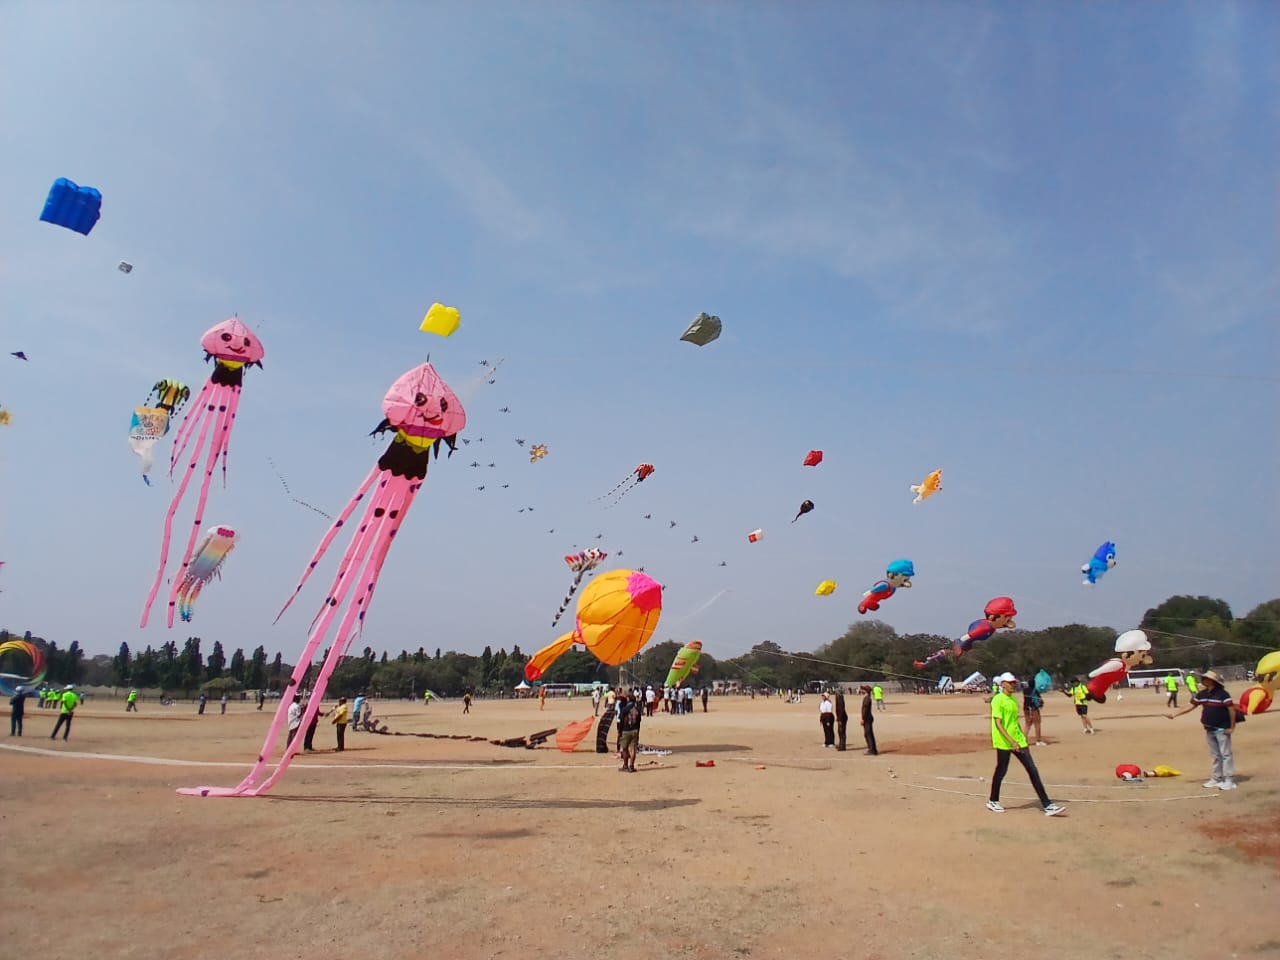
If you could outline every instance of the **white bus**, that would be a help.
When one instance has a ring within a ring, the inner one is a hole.
[[[1185,677],[1190,671],[1178,668],[1142,668],[1128,671],[1127,682],[1129,687],[1136,688],[1154,687],[1161,691],[1165,690],[1164,680],[1166,676],[1173,675],[1178,681],[1180,686],[1185,687]]]

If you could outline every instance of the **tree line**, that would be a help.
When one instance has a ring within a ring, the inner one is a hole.
[[[1025,678],[1044,668],[1061,681],[1083,675],[1113,654],[1116,630],[1073,623],[1036,630],[1001,631],[957,660],[950,659],[925,671],[916,670],[912,662],[951,643],[952,638],[933,634],[899,634],[888,624],[872,619],[855,623],[840,637],[809,651],[789,651],[769,640],[740,656],[721,660],[703,652],[693,683],[697,686],[732,680],[749,687],[803,688],[808,682],[881,679],[933,686],[944,673],[958,680],[977,670],[988,676],[1008,669]],[[86,660],[77,640],[65,648],[27,633],[22,638],[42,646],[48,663],[47,682],[158,688],[167,693],[283,690],[293,669],[277,651],[270,659],[263,645],[247,654],[239,647],[228,658],[219,640],[204,654],[200,637],[189,637],[181,647],[175,641],[133,652],[123,641],[115,657],[99,656]],[[333,696],[366,694],[391,698],[420,696],[428,689],[439,695],[510,692],[523,678],[528,656],[517,646],[495,652],[487,645],[479,655],[439,650],[377,654],[371,647],[342,659],[332,675],[327,691]],[[1174,596],[1146,612],[1140,625],[1152,641],[1155,666],[1195,668],[1254,663],[1266,652],[1280,649],[1280,598],[1259,605],[1243,618],[1235,618],[1226,601],[1205,596]],[[586,651],[573,649],[554,662],[541,680],[550,683],[663,683],[681,642],[670,640],[652,643],[622,667],[604,665]],[[20,673],[29,665],[6,653],[0,671]],[[0,643],[15,636],[0,630]],[[308,673],[308,679],[318,673],[318,662]]]

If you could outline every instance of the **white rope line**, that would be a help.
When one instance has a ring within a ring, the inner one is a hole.
[[[488,763],[436,763],[425,761],[420,763],[323,764],[313,763],[294,763],[291,767],[312,770],[352,770],[375,769],[402,770],[487,770],[510,769],[602,770],[617,769],[612,764],[542,764],[506,761],[492,761]],[[0,744],[0,749],[32,754],[65,758],[111,761],[160,766],[244,768],[252,766],[252,762],[206,761],[82,752]]]
[[[1163,802],[1181,800],[1215,799],[1219,794],[1204,792],[1206,793],[1169,797],[1136,797],[1121,799],[1076,798],[1064,798],[1059,802],[1068,803],[1104,803]],[[948,789],[904,781],[903,785],[925,790],[969,797],[982,798],[985,794]],[[1028,796],[1003,794],[1016,800],[1032,800],[1038,802],[1038,797]]]

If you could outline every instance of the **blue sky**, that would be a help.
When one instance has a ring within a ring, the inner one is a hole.
[[[1075,621],[1126,628],[1171,593],[1220,595],[1240,614],[1277,594],[1278,192],[1280,69],[1273,54],[1280,14],[1272,4],[376,4],[217,8],[24,3],[10,8],[0,47],[0,111],[6,138],[0,192],[0,302],[5,356],[0,401],[14,421],[0,432],[0,624],[103,653],[167,640],[163,621],[137,629],[172,485],[144,486],[125,440],[131,411],[159,376],[204,382],[200,333],[237,312],[265,342],[265,369],[248,372],[224,489],[214,485],[206,520],[238,527],[243,540],[175,636],[297,655],[339,557],[333,553],[280,624],[271,626],[328,523],[287,498],[268,457],[300,498],[336,514],[386,445],[368,438],[389,383],[427,355],[468,405],[470,445],[435,465],[388,559],[361,643],[379,649],[541,647],[570,578],[560,557],[575,547],[602,546],[667,585],[659,638],[702,639],[713,656],[735,656],[763,639],[812,650],[857,621],[856,601],[893,558],[911,557],[918,577],[879,614],[901,632],[961,633],[992,595],[1013,595],[1026,628]],[[37,221],[48,185],[61,175],[103,191],[103,218],[88,238]],[[447,341],[416,330],[432,300],[459,306],[464,326]],[[1077,570],[1106,538],[1118,543],[1119,566],[1091,591]],[[703,349],[677,339],[699,310],[723,317],[724,336]],[[658,470],[613,509],[593,501],[644,460]],[[944,467],[943,493],[914,508],[907,486]],[[549,445],[550,456],[531,466],[514,438]],[[185,537],[195,497],[188,494],[174,531]],[[820,468],[800,466],[810,447],[826,452]],[[504,360],[492,386],[478,362]],[[812,595],[826,577],[840,584],[831,598]],[[805,497],[818,509],[790,524]]]

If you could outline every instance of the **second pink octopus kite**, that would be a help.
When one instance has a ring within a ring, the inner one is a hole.
[[[347,605],[302,716],[300,729],[305,730],[318,711],[330,676],[361,627],[389,548],[425,477],[432,454],[438,457],[441,439],[452,454],[456,447],[456,435],[465,427],[466,415],[460,400],[427,362],[403,374],[390,388],[383,401],[384,420],[372,433],[396,432],[392,442],[321,541],[292,596],[281,610],[281,616],[298,594],[329,546],[371,488],[373,495],[339,565],[339,569],[320,610],[312,622],[309,637],[286,688],[254,768],[236,788],[201,787],[180,789],[178,793],[202,796],[255,796],[267,792],[284,773],[304,739],[296,736],[268,776],[269,756],[275,743],[287,725],[289,705],[343,604]]]

